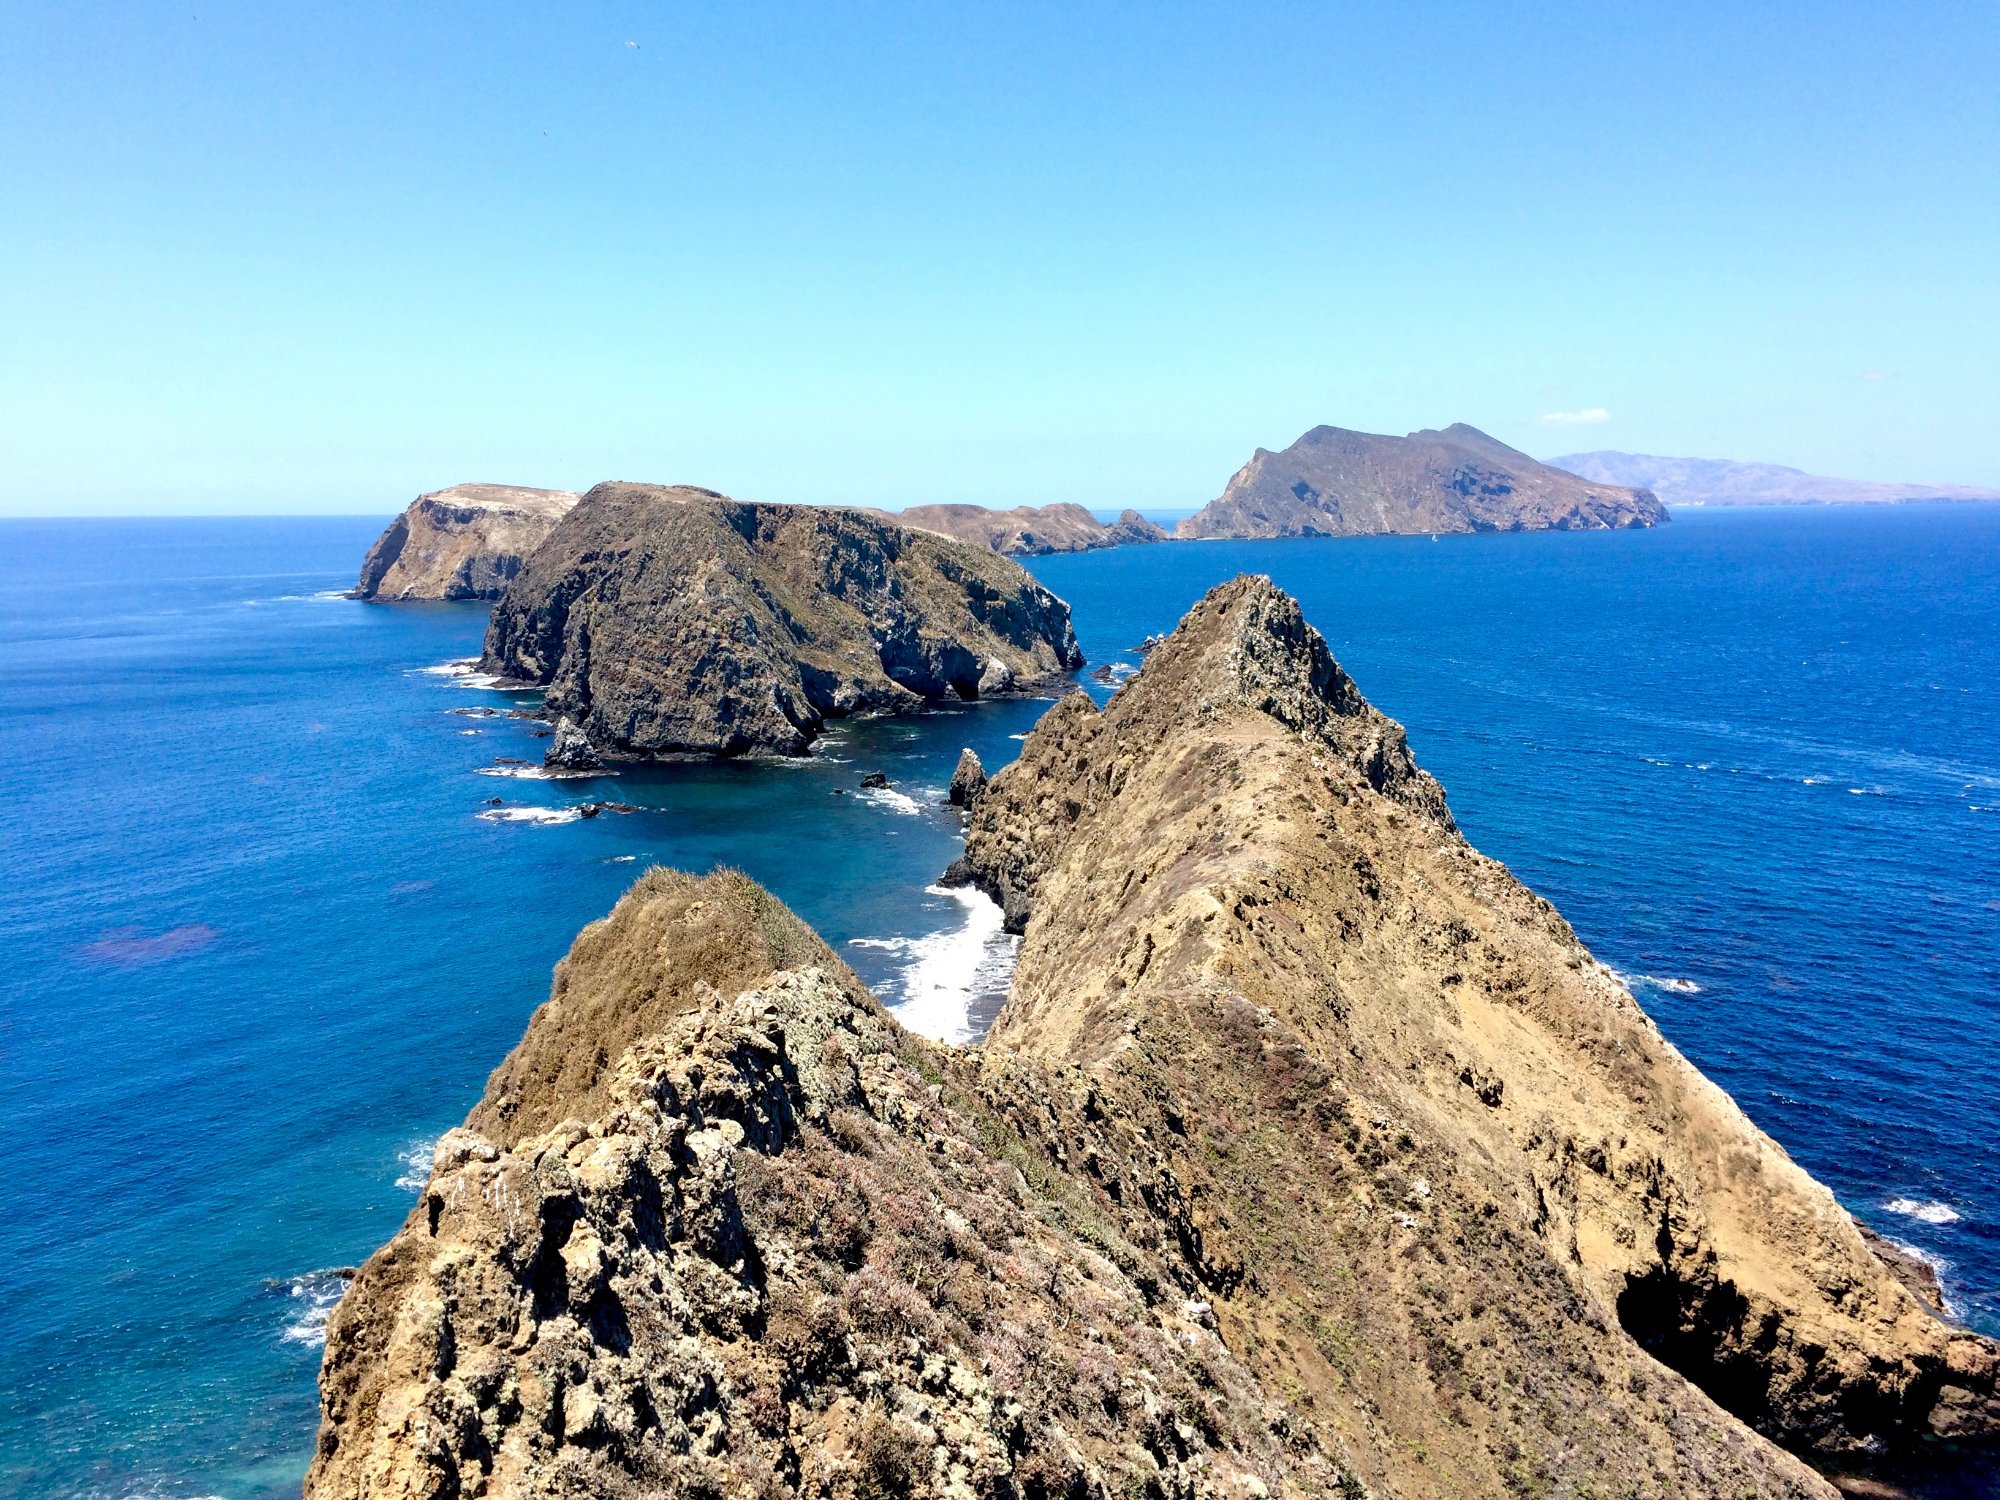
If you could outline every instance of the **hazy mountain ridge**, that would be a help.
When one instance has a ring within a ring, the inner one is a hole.
[[[1927,500],[2000,500],[2000,490],[1948,484],[1888,483],[1821,476],[1778,464],[1660,456],[1600,450],[1549,459],[1548,464],[1595,482],[1650,488],[1667,505],[1757,505],[1899,503]]]

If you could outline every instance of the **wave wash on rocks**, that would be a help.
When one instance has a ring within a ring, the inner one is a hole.
[[[1013,994],[984,1045],[956,1051],[904,1033],[814,933],[742,876],[651,873],[578,940],[533,1022],[464,1127],[442,1142],[424,1199],[330,1320],[312,1497],[468,1495],[1384,1496],[1578,1494],[1831,1497],[1833,1488],[1794,1456],[1987,1438],[1997,1429],[1994,1345],[1942,1323],[1870,1251],[1847,1214],[1670,1047],[1550,907],[1465,843],[1396,725],[1367,704],[1287,597],[1259,578],[1212,591],[1103,711],[1078,694],[1054,708],[975,802],[961,875],[996,893],[1024,938]]]

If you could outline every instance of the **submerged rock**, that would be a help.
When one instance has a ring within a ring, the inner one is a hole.
[[[862,775],[858,784],[864,789],[883,789],[889,786],[889,779],[885,773],[878,771],[872,771]]]
[[[354,594],[363,599],[422,600],[494,599],[501,596],[527,556],[579,500],[576,493],[487,484],[465,484],[420,496],[384,530],[365,559]]]
[[[970,809],[988,784],[988,777],[976,752],[969,747],[962,749],[949,785],[947,799],[949,805]]]
[[[743,876],[650,873],[575,942],[544,1004],[464,1125],[441,1141],[424,1198],[331,1315],[308,1500],[384,1495],[1191,1496],[1576,1494],[1833,1497],[1798,1457],[1987,1438],[2000,1428],[1994,1345],[1944,1323],[1876,1257],[1849,1216],[1671,1047],[1550,907],[1466,844],[1397,725],[1367,704],[1286,595],[1248,578],[1212,591],[1104,710],[1079,693],[1053,708],[975,802],[960,874],[994,893],[1023,937],[1012,994],[982,1047],[952,1050],[903,1032],[819,937]]]
[[[547,709],[572,718],[602,754],[804,754],[830,717],[908,711],[931,701],[1044,691],[1081,663],[1066,607],[1011,560],[853,511],[739,503],[700,489],[606,483],[590,491],[530,559],[493,613],[486,640],[488,671],[545,686]]]

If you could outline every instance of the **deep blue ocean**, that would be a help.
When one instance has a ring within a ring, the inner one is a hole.
[[[313,1442],[318,1327],[339,1284],[326,1271],[365,1258],[413,1204],[431,1140],[463,1115],[546,991],[551,965],[648,863],[740,866],[780,894],[925,1030],[964,1033],[990,1006],[1008,955],[983,909],[929,888],[959,847],[955,821],[936,804],[961,744],[1003,764],[1045,704],[996,704],[844,729],[800,766],[682,766],[559,783],[513,774],[541,756],[525,700],[449,667],[479,650],[482,607],[365,605],[340,598],[381,521],[349,519],[0,522],[0,632],[13,708],[0,719],[0,932],[10,969],[0,1011],[0,1495],[79,1497],[294,1496]],[[1659,531],[1137,547],[1031,565],[1070,604],[1092,665],[1119,661],[1223,577],[1259,570],[1294,592],[1371,699],[1404,722],[1471,839],[1555,902],[1682,1048],[1866,1222],[1938,1259],[1954,1309],[1978,1328],[2000,1330],[2000,505],[1681,513]],[[609,799],[641,810],[574,817],[579,803]],[[888,793],[858,794],[866,770],[889,773]]]

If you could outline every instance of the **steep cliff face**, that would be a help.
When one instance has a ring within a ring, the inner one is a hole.
[[[967,504],[916,505],[886,519],[937,532],[1004,555],[1015,556],[1079,552],[1115,546],[1167,540],[1169,534],[1134,510],[1124,510],[1116,523],[1104,524],[1082,505],[1059,503],[1037,507],[1023,506],[1002,510]]]
[[[1260,449],[1230,481],[1223,494],[1175,528],[1182,538],[1258,538],[1399,533],[1449,533],[1551,529],[1564,530],[1648,527],[1666,520],[1665,508],[1649,491],[1593,482],[1536,461],[1463,423],[1440,431],[1426,430],[1400,437],[1362,433],[1328,426],[1314,428],[1281,453]]]
[[[1994,1346],[1945,1326],[1872,1253],[1840,1208],[1672,1049],[1551,908],[1466,845],[1395,724],[1369,707],[1284,594],[1247,578],[1212,592],[1102,712],[1079,694],[1056,706],[973,802],[964,873],[998,893],[1025,935],[1013,993],[985,1045],[955,1051],[904,1034],[817,937],[746,879],[651,873],[575,943],[544,1005],[466,1123],[442,1142],[422,1203],[362,1271],[330,1322],[310,1498],[593,1495],[996,1496],[1833,1496],[1832,1487],[1765,1436],[1831,1453],[1996,1430]]]
[[[1010,561],[930,533],[893,525],[859,512],[737,502],[704,490],[612,483],[594,487],[531,557],[494,611],[486,639],[486,669],[546,685],[549,711],[571,718],[599,751],[624,755],[804,753],[830,716],[905,711],[932,699],[988,697],[1037,691],[1081,663],[1066,606]]]
[[[466,484],[420,496],[386,528],[365,559],[354,594],[359,598],[394,600],[499,598],[530,553],[578,501],[577,493],[487,484]]]

